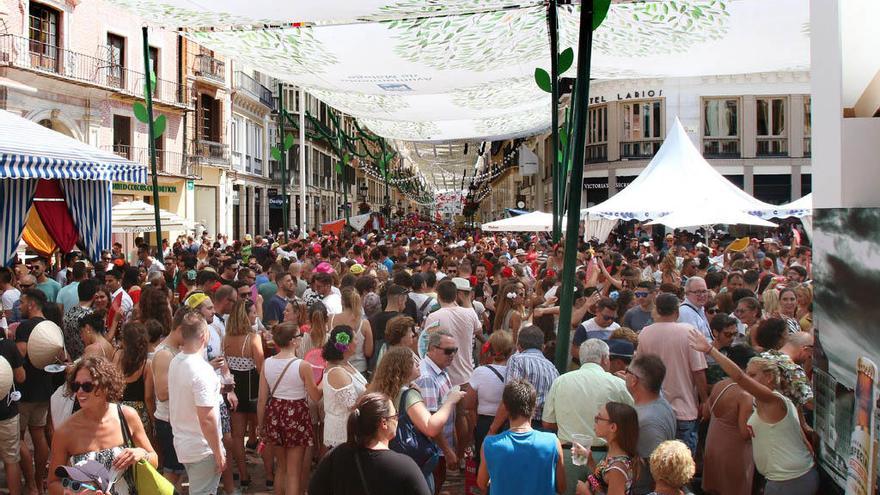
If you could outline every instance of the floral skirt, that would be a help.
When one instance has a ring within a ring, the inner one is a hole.
[[[311,446],[315,443],[308,403],[305,399],[290,400],[271,398],[266,406],[263,436],[270,444],[286,448],[300,446]]]
[[[145,431],[150,438],[153,435],[152,420],[146,407],[146,404],[142,401],[122,401],[122,404],[133,408],[138,414],[144,427]]]

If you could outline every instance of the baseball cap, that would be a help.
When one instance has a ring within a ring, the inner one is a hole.
[[[460,277],[455,277],[450,280],[455,284],[457,290],[460,291],[470,292],[472,289],[470,281],[464,278]]]
[[[83,460],[71,466],[60,466],[56,468],[55,475],[61,478],[66,478],[80,483],[84,483],[92,486],[97,490],[105,493],[109,493],[113,483],[113,478],[110,471],[100,462],[93,460]]]
[[[606,341],[609,347],[609,352],[610,356],[631,359],[633,358],[635,347],[630,341],[621,339],[610,339]]]
[[[526,251],[520,248],[515,250],[515,256],[526,255]]]

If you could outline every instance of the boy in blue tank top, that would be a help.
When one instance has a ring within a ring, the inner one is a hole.
[[[552,495],[565,492],[565,476],[562,447],[555,434],[533,430],[531,426],[531,419],[536,406],[536,390],[528,381],[516,379],[506,384],[501,399],[509,414],[510,428],[502,433],[487,437],[484,441],[481,453],[482,458],[476,483],[484,491],[491,485],[491,495],[523,494]]]

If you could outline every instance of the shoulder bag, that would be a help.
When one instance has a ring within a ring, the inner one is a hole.
[[[143,495],[173,495],[175,492],[174,485],[161,475],[146,459],[142,459],[134,464],[129,468],[133,477],[136,493]],[[117,404],[118,413],[124,439],[124,443],[127,448],[135,448],[128,425],[123,413],[121,405]]]
[[[398,425],[396,434],[389,444],[390,449],[397,452],[408,456],[413,459],[423,472],[432,472],[440,456],[440,449],[432,440],[419,430],[415,426],[409,417],[405,406],[407,394],[413,390],[408,388],[402,392],[398,408]]]

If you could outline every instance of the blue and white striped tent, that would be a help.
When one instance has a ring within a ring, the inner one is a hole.
[[[99,259],[101,250],[111,248],[112,181],[144,183],[148,172],[146,167],[57,132],[4,110],[0,110],[0,209],[5,219],[0,225],[0,265],[5,265],[13,258],[31,207],[39,179],[58,179],[68,207],[88,257],[94,260]]]

